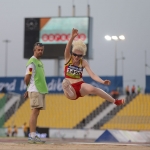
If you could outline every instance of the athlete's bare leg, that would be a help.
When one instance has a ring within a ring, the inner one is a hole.
[[[83,96],[91,94],[94,94],[99,96],[105,99],[105,100],[109,100],[108,101],[113,103],[117,105],[121,105],[125,103],[125,100],[123,99],[115,99],[111,97],[111,96],[101,89],[95,87],[89,84],[85,83],[84,83],[81,85],[80,94]]]
[[[101,89],[95,87],[91,85],[86,83],[82,83],[80,91],[81,95],[83,96],[91,94],[94,94],[99,96],[106,100],[108,100],[110,102],[114,103],[115,101],[115,99],[111,97],[111,96]]]
[[[62,87],[65,95],[68,99],[73,99],[71,100],[76,99],[76,93],[74,89],[70,83],[67,79],[64,79],[62,83]]]

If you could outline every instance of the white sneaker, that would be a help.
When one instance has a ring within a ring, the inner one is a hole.
[[[29,137],[28,139],[28,143],[33,144],[44,144],[45,142],[46,141],[42,141],[38,136],[33,137],[35,138]]]

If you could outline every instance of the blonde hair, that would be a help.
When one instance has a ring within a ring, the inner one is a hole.
[[[80,39],[78,40],[73,42],[72,45],[73,46],[72,51],[73,52],[76,50],[78,50],[82,52],[84,56],[85,55],[86,55],[87,48],[85,43]]]

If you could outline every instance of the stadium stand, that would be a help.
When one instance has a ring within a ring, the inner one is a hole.
[[[133,100],[129,102],[126,106],[119,111],[118,110],[117,114],[101,127],[99,128],[102,129],[112,129],[129,130],[150,130],[150,95],[146,94],[140,94],[134,98],[133,99]]]
[[[0,93],[0,99],[4,97],[5,94],[4,93]]]
[[[67,99],[64,95],[60,94],[54,95],[51,94],[46,96],[46,111],[41,111],[39,117],[37,125],[40,127],[60,128],[72,128],[78,124],[84,118],[97,108],[100,104],[102,104],[104,100],[100,98],[97,96],[87,96],[83,98],[81,98],[77,100],[71,100]],[[10,118],[5,124],[5,127],[11,124],[11,122],[14,122],[17,127],[21,127],[24,122],[28,122],[30,114],[31,110],[30,112],[29,100],[26,100],[23,104],[18,110],[15,115],[15,119],[13,114]]]
[[[87,118],[85,118],[74,127],[76,129],[84,128],[91,120],[92,122],[93,117],[94,118],[107,107],[111,104],[111,103],[107,101],[103,101],[103,103],[101,103],[98,107],[97,106],[95,110],[91,112],[88,116],[85,117]]]
[[[50,94],[46,96],[46,111],[41,111],[39,116],[38,123],[37,122],[38,127],[59,128],[70,128],[68,129],[76,128],[81,129],[85,127],[88,122],[92,123],[99,113],[101,115],[111,104],[97,96],[88,96],[81,98],[77,100],[71,100],[67,99],[64,95],[60,94]],[[139,94],[139,95],[130,96],[126,98],[126,103],[122,106],[113,107],[113,108],[91,128],[95,129],[108,129],[131,130],[150,130],[150,95]],[[5,117],[6,121],[4,125],[6,127],[10,125],[14,124],[18,127],[22,127],[24,122],[29,122],[29,117],[31,112],[29,103],[29,99],[25,100],[21,97],[19,104],[18,109],[15,114],[15,110],[16,105],[15,102],[13,108],[9,108],[7,112],[9,117]]]
[[[122,109],[131,101],[133,100],[133,98],[137,95],[132,95],[134,96],[128,96],[124,98],[125,100],[125,104],[120,106],[115,107],[117,106],[113,107],[113,109],[110,109],[108,113],[91,128],[96,129],[100,129],[101,127],[102,126],[110,120]],[[107,105],[107,107],[106,105],[104,109],[106,110],[107,109],[109,105]],[[103,113],[102,111],[101,113]]]
[[[4,113],[4,108],[6,101],[6,97],[4,93],[1,93],[0,96],[0,128],[2,128],[5,122],[5,116],[3,115]],[[0,133],[1,135],[1,130]]]

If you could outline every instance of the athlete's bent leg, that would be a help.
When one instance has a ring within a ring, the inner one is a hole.
[[[99,96],[106,100],[109,100],[107,101],[117,104],[115,105],[120,105],[124,103],[124,100],[116,100],[104,91],[101,89],[95,87],[89,84],[85,83],[84,82],[81,86],[80,92],[82,96],[89,95],[90,94],[94,94]]]
[[[62,86],[65,93],[68,95],[69,95],[67,96],[68,98],[73,99],[76,98],[76,94],[75,91],[68,80],[67,79],[64,79],[62,83]],[[68,96],[69,96],[69,97]]]

